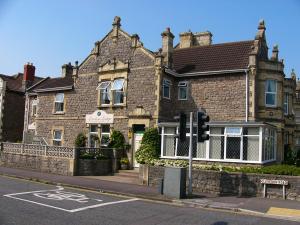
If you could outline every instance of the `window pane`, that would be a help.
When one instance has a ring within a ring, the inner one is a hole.
[[[243,160],[254,161],[258,161],[259,159],[259,137],[244,137],[243,140]]]
[[[245,127],[243,130],[244,135],[259,135],[259,128],[257,127]]]
[[[64,100],[64,93],[57,93],[55,99],[56,102],[63,102]]]
[[[124,92],[122,91],[115,91],[113,92],[114,94],[114,104],[120,104],[124,103]]]
[[[266,83],[266,91],[269,92],[276,92],[276,81],[274,80],[267,80]]]
[[[56,102],[55,105],[55,112],[63,112],[64,110],[64,103],[62,103]]]
[[[101,131],[104,133],[110,133],[110,125],[101,125]]]
[[[179,90],[179,99],[183,99],[183,100],[187,99],[187,88],[185,87],[180,87]]]
[[[224,128],[220,127],[210,127],[210,134],[223,134],[224,132]]]
[[[100,91],[101,104],[110,104],[111,97],[110,96],[110,92],[103,90]]]
[[[163,97],[169,98],[170,96],[170,87],[168,86],[164,86],[163,89]]]
[[[231,159],[240,159],[240,154],[241,138],[239,137],[227,137],[226,155],[226,158]]]
[[[212,159],[223,159],[224,157],[224,137],[218,136],[210,136],[210,145],[209,158]]]
[[[266,96],[266,104],[269,105],[275,105],[275,97],[276,95],[271,93],[267,93]]]
[[[196,158],[205,158],[206,156],[206,147],[207,141],[206,141],[202,143],[197,143],[197,151]]]
[[[91,125],[90,128],[90,132],[97,132],[97,130],[98,126],[96,125]]]
[[[102,134],[101,137],[101,145],[104,146],[108,146],[109,142],[110,142],[110,138],[109,134]]]
[[[59,130],[55,130],[54,133],[54,139],[59,140],[61,140],[61,135],[63,133]]]
[[[225,131],[227,134],[240,135],[241,133],[241,128],[239,127],[227,127],[226,126]]]
[[[176,128],[174,127],[164,127],[164,133],[167,134],[176,134]]]
[[[99,86],[98,85],[98,89],[107,89],[111,82],[109,81],[104,81],[106,82],[101,82]]]
[[[163,156],[175,156],[175,150],[176,142],[176,138],[173,136],[164,136],[163,151]]]
[[[122,90],[123,89],[124,79],[116,79],[113,84],[112,90]]]

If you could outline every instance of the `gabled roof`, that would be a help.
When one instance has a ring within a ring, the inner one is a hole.
[[[73,88],[74,80],[72,77],[73,76],[65,76],[67,77],[49,78],[39,84],[30,91],[37,92],[43,92],[61,90],[69,90]]]
[[[9,90],[19,92],[25,92],[23,85],[23,73],[18,73],[18,74],[11,76],[0,74],[0,78],[2,78],[5,82],[6,80],[6,88]],[[36,84],[44,78],[39,77],[35,77],[35,78],[32,84],[30,85],[32,86]]]
[[[175,71],[180,74],[189,73],[202,72],[215,71],[226,70],[247,69],[249,61],[249,55],[251,51],[251,47],[254,45],[254,40],[250,40],[248,41],[235,42],[227,43],[216,44],[205,46],[197,46],[189,48],[175,49],[173,55],[173,62]]]

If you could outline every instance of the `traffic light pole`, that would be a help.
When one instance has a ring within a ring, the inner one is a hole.
[[[190,112],[190,131],[189,148],[189,172],[188,176],[189,182],[188,192],[188,196],[191,196],[192,194],[192,154],[193,156],[192,152],[193,146],[192,147],[193,143],[193,112]]]

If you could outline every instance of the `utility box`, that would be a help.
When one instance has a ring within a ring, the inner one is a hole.
[[[163,190],[164,195],[171,198],[178,198],[176,199],[184,198],[186,195],[186,168],[180,167],[166,167],[164,171],[164,175]]]

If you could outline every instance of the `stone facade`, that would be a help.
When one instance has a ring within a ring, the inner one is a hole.
[[[68,159],[55,157],[35,156],[21,154],[3,153],[2,151],[1,155],[0,160],[1,158],[0,165],[2,166],[15,168],[19,168],[37,171],[41,172],[57,174],[64,175],[70,175],[70,176],[74,175],[74,160],[72,159]]]
[[[288,91],[291,104],[294,100],[295,79],[285,78],[282,61],[278,59],[278,47],[273,49],[272,57],[268,58],[264,21],[260,22],[255,39],[250,41],[212,45],[212,34],[208,32],[197,33],[187,32],[181,35],[181,42],[178,46],[173,45],[174,36],[168,27],[162,34],[162,48],[157,52],[153,52],[145,48],[137,35],[130,35],[121,29],[120,18],[116,16],[111,31],[101,40],[96,42],[91,52],[80,65],[64,65],[62,78],[50,79],[32,89],[27,93],[24,126],[25,132],[44,138],[48,144],[53,144],[54,130],[60,130],[62,134],[61,145],[73,147],[77,133],[84,132],[88,137],[92,124],[86,122],[86,116],[96,112],[113,115],[113,123],[108,123],[110,129],[120,130],[124,134],[126,141],[133,146],[127,154],[132,165],[134,161],[134,132],[143,130],[148,127],[154,127],[162,122],[175,121],[174,117],[183,112],[197,111],[201,108],[205,109],[213,122],[224,122],[229,124],[236,122],[246,123],[250,122],[269,123],[275,126],[277,130],[277,161],[283,161],[283,137],[286,132],[292,137],[295,129],[295,122],[292,110],[285,116],[283,112],[283,95]],[[99,85],[105,82],[113,82],[119,78],[123,79],[124,101],[120,104],[113,104],[112,94],[110,104],[103,104],[100,96]],[[265,82],[268,78],[277,81],[276,107],[266,107],[265,100]],[[178,100],[178,86],[180,81],[186,81],[188,86],[188,100]],[[64,93],[63,112],[55,113],[55,97],[57,93]],[[164,80],[170,81],[170,98],[164,98],[163,93],[163,86]],[[33,116],[31,107],[34,99],[38,101],[37,114]],[[224,59],[223,54],[232,51],[237,60]],[[207,56],[203,57],[203,63],[198,62],[197,50],[203,51]],[[97,123],[97,134],[101,136],[101,129],[107,123]],[[183,51],[191,49],[191,54],[182,55]],[[215,55],[209,50],[215,51],[220,55]],[[189,58],[194,53],[195,59]],[[243,55],[237,57],[234,53]],[[62,85],[68,79],[68,84]],[[224,51],[217,50],[224,47]],[[186,58],[191,59],[189,63]]]
[[[193,170],[193,192],[201,194],[202,193],[209,193],[222,196],[226,195],[241,196],[255,196],[262,197],[263,191],[263,186],[260,182],[261,179],[276,180],[287,180],[289,184],[286,191],[286,197],[287,199],[300,201],[300,177],[278,175],[260,174],[227,173],[225,172],[212,171],[200,170]],[[149,186],[153,186],[158,187],[159,183],[164,177],[164,167],[153,166],[149,166],[147,170],[148,174],[140,174],[140,179],[147,175],[147,182]],[[282,185],[268,185],[267,190],[267,198],[282,198]],[[146,170],[141,168],[140,172]],[[143,165],[144,168],[148,166]],[[187,179],[187,185],[188,183],[188,177]]]

